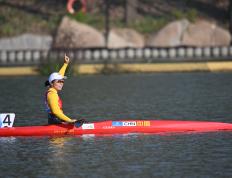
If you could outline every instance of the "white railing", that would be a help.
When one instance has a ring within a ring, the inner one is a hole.
[[[228,60],[232,60],[232,46],[222,46],[218,47],[180,47],[158,48],[151,47],[139,48],[119,48],[115,49],[101,48],[89,48],[67,49],[52,49],[48,51],[46,50],[0,50],[0,66],[9,65],[36,65],[47,62],[53,60],[58,60],[64,56],[64,52],[68,54],[74,62],[81,63],[135,63],[139,62],[142,63],[167,62],[190,61],[206,61],[215,60],[219,61]]]

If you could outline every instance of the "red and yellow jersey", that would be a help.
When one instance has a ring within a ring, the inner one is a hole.
[[[62,106],[62,101],[59,96],[57,90],[51,87],[47,90],[47,91],[45,95],[45,99],[46,111],[51,114],[53,114],[58,118],[66,122],[71,122],[72,120],[63,113]],[[64,64],[60,70],[59,72],[63,77],[64,75],[68,64],[66,63],[64,63]]]

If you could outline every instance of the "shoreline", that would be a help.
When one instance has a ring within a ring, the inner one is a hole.
[[[73,67],[74,73],[78,75],[86,75],[113,73],[148,73],[171,72],[232,72],[232,61],[221,61],[219,62],[183,62],[161,63],[142,63],[120,64],[75,64]],[[36,75],[40,75],[38,67],[32,66],[24,67],[26,66],[21,67],[17,66],[18,67],[0,67],[0,76],[19,76]]]

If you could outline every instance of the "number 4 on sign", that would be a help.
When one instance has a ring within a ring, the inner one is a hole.
[[[12,127],[14,122],[15,116],[15,114],[13,113],[0,113],[0,128],[7,127]]]

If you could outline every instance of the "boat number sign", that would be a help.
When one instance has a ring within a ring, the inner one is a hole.
[[[7,127],[12,127],[14,122],[15,116],[15,114],[13,113],[0,113],[0,128]]]
[[[150,121],[113,121],[112,124],[112,126],[150,126]]]
[[[82,126],[83,131],[84,130],[89,129],[94,129],[94,124],[92,123],[84,123]]]

